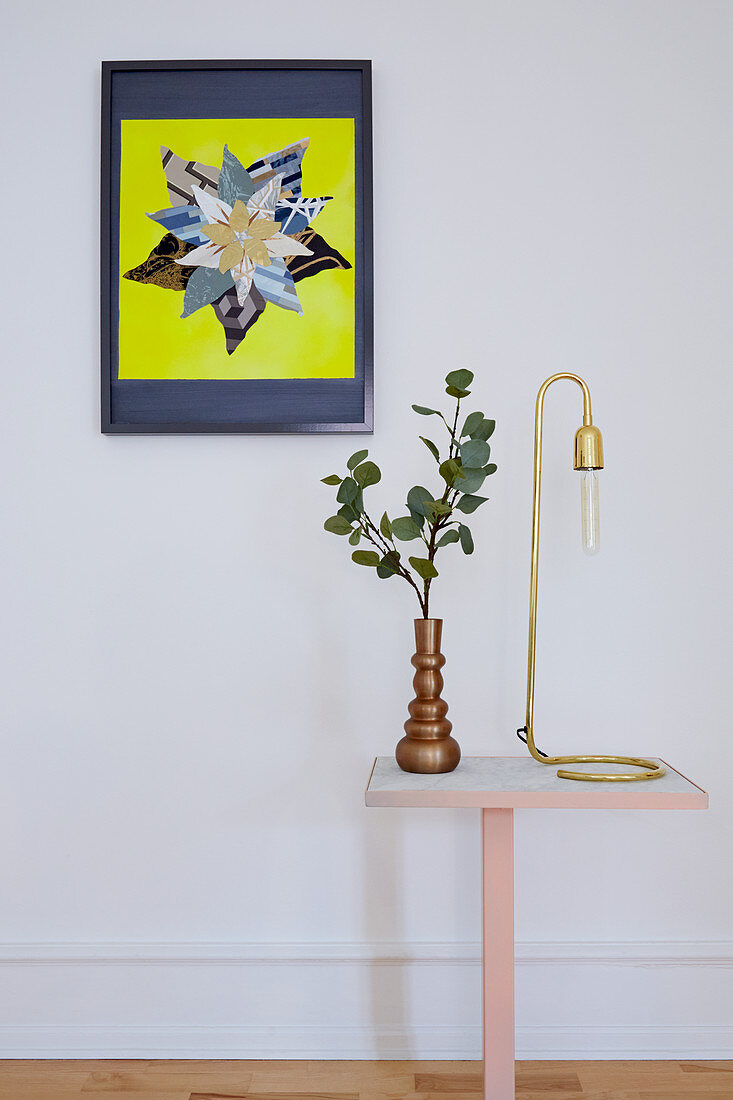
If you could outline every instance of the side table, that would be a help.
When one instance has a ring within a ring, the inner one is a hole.
[[[528,757],[465,757],[455,771],[446,774],[426,775],[402,772],[392,757],[376,758],[366,791],[366,806],[480,808],[482,829],[483,918],[482,928],[484,1100],[515,1100],[514,970],[514,884],[513,817],[515,809],[529,808],[602,809],[707,809],[708,794],[669,765],[663,777],[643,782],[581,782],[557,778],[555,767],[541,765]],[[604,771],[628,771],[628,767],[604,765]]]

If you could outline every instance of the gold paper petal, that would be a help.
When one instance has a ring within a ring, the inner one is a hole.
[[[246,230],[249,224],[250,215],[246,206],[241,200],[237,199],[235,203],[229,219],[230,226],[237,232],[242,232]]]
[[[265,240],[279,232],[279,224],[272,219],[268,218],[257,218],[247,227],[247,235],[251,238],[258,240]]]
[[[225,247],[219,259],[219,269],[223,274],[241,263],[244,256],[244,250],[242,246],[239,242],[234,242]]]
[[[234,230],[229,225],[215,224],[201,226],[201,232],[217,245],[226,245],[232,243],[236,239]]]
[[[252,239],[247,239],[244,243],[244,250],[247,256],[256,264],[264,266],[268,266],[270,262],[266,246],[263,242]]]

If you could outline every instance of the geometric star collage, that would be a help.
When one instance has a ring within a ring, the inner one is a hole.
[[[310,227],[331,197],[302,198],[302,160],[310,142],[307,137],[283,149],[267,154],[245,169],[225,144],[221,169],[180,158],[164,145],[160,151],[171,206],[147,215],[167,231],[145,261],[124,274],[124,278],[184,293],[182,318],[211,305],[225,332],[226,350],[231,356],[268,304],[303,314],[294,283],[330,268],[350,269],[351,264]]]

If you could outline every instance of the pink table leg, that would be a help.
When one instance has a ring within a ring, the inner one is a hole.
[[[483,1016],[484,1100],[515,1100],[514,973],[514,894],[513,809],[482,809],[483,866]]]

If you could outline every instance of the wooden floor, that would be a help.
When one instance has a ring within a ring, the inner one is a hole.
[[[0,1060],[0,1100],[68,1100],[98,1096],[100,1100],[226,1100],[233,1097],[248,1100],[465,1100],[482,1100],[480,1062],[249,1061],[40,1061]],[[516,1100],[705,1100],[733,1100],[733,1061],[634,1062],[550,1062],[518,1062]]]

